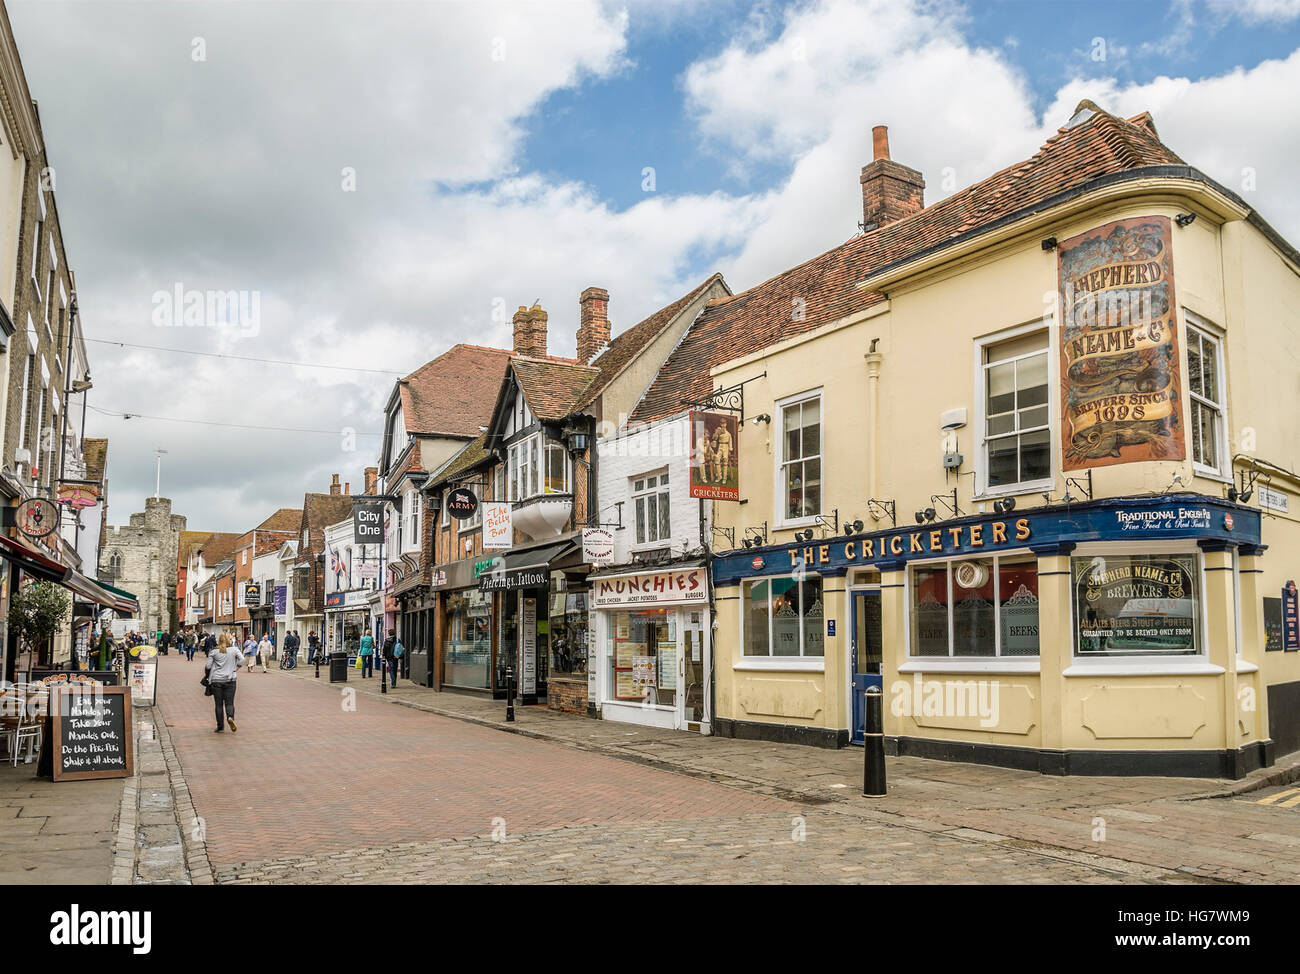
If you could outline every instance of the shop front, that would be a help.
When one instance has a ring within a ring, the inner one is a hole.
[[[369,589],[355,589],[348,591],[331,593],[326,596],[324,635],[324,647],[327,655],[346,654],[350,660],[357,656],[361,638],[368,630],[370,624]]]
[[[714,562],[719,651],[717,733],[835,746],[862,741],[862,693],[874,683],[885,693],[885,736],[892,753],[1003,765],[1056,774],[1161,774],[1236,778],[1274,761],[1261,665],[1265,643],[1259,510],[1202,495],[1156,495],[1107,499],[991,516],[982,515],[721,556]],[[644,631],[616,622],[632,643]]]
[[[592,626],[588,687],[590,701],[604,719],[652,726],[710,733],[711,616],[707,570],[699,561],[649,571],[594,573],[589,577]]]

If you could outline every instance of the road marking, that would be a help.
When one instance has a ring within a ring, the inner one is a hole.
[[[1254,803],[1264,805],[1272,805],[1285,798],[1290,800],[1281,803],[1280,807],[1292,807],[1300,802],[1300,788],[1292,788],[1258,800]]]

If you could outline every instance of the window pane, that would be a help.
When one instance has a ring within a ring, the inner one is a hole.
[[[824,657],[824,616],[822,596],[822,580],[818,577],[804,579],[798,587],[802,618],[803,655],[811,657]]]
[[[1048,425],[1049,414],[1047,405],[1026,409],[1022,409],[1019,413],[1019,429],[1024,430]]]
[[[784,449],[784,457],[786,461],[797,459],[802,456],[800,440],[800,409],[797,405],[783,409]]]
[[[912,617],[911,622],[913,656],[949,656],[947,570],[946,566],[933,567],[919,567],[913,570]]]
[[[1189,386],[1191,391],[1199,395],[1204,395],[1204,387],[1202,379],[1200,336],[1195,330],[1188,329],[1187,333]]]
[[[1021,481],[1026,482],[1048,478],[1051,473],[1051,452],[1050,433],[1046,430],[1025,434],[1020,437],[1021,453]]]
[[[1218,389],[1217,360],[1217,343],[1207,337],[1203,336],[1201,342],[1203,352],[1202,365],[1204,375],[1203,384],[1205,397],[1211,400],[1217,404],[1221,402]]]
[[[668,484],[668,473],[664,473],[660,475],[659,480],[660,485],[663,486]]]
[[[821,513],[821,460],[811,460],[803,463],[805,481],[804,485],[803,510],[803,516],[812,516]]]
[[[744,656],[769,656],[768,598],[769,581],[746,582],[744,586],[745,627]]]
[[[820,419],[820,400],[814,400],[803,404],[803,418],[802,447],[804,456],[816,456],[821,454]]]
[[[1037,564],[1035,560],[1012,562],[1000,562],[998,569],[998,589],[1000,621],[1001,656],[1039,656]]]
[[[659,529],[658,538],[663,539],[668,537],[670,533],[669,496],[667,493],[659,494],[659,502],[658,506],[659,518]]]
[[[988,446],[988,477],[990,486],[998,486],[1016,483],[1018,476],[1017,437],[1013,436],[991,441]]]
[[[988,387],[987,398],[987,414],[992,416],[1013,411],[1015,407],[1015,366],[1013,362],[1001,365],[994,366],[986,370]]]
[[[558,445],[548,445],[546,449],[547,465],[545,487],[545,493],[564,493],[567,487],[566,478],[566,460],[564,448]]]
[[[644,490],[644,480],[636,480],[634,483],[634,492],[640,492]]]
[[[657,529],[658,525],[657,502],[657,495],[649,495],[646,499],[646,529],[647,539],[652,541],[658,539]]]
[[[993,562],[988,559],[972,559],[952,563],[953,595],[953,656],[992,656],[996,654],[995,631]]]
[[[1193,655],[1197,652],[1199,608],[1197,564],[1194,554],[1167,555],[1113,555],[1072,558],[1072,575],[1077,625],[1077,651],[1080,656]]]
[[[1217,468],[1219,464],[1217,451],[1218,441],[1218,416],[1216,412],[1208,407],[1193,403],[1193,414],[1200,410],[1202,414],[1200,426],[1203,441],[1202,456],[1202,461],[1205,465]]]
[[[794,463],[786,467],[786,504],[785,517],[790,518],[797,518],[802,516],[803,502],[803,479],[802,475],[803,467],[802,463]]]
[[[1204,452],[1202,440],[1201,406],[1193,400],[1191,408],[1191,437],[1194,463],[1205,463]]]
[[[1016,417],[1014,413],[1006,413],[995,416],[990,416],[987,421],[987,431],[988,435],[995,435],[1013,432],[1015,428],[1015,421]]]
[[[1022,409],[1027,406],[1040,405],[1047,403],[1048,375],[1048,360],[1045,354],[1021,360],[1017,364],[1017,406]]]
[[[638,544],[645,543],[646,539],[645,530],[645,497],[638,497],[635,502],[636,508],[635,520],[636,528],[636,541]]]

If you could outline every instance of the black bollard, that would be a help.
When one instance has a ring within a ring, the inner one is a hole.
[[[507,699],[506,722],[515,722],[513,682],[513,668],[508,667],[506,671],[506,683]]]
[[[319,650],[314,654],[315,672],[315,678],[319,680],[320,674],[320,660],[321,654]]]
[[[864,769],[864,796],[875,797],[883,797],[887,795],[885,757],[883,735],[883,694],[879,687],[871,686],[865,692]]]

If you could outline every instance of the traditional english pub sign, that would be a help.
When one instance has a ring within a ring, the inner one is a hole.
[[[1185,445],[1180,419],[1181,395],[1169,218],[1155,215],[1112,222],[1062,242],[1057,248],[1062,326],[1060,375],[1062,404],[1063,467],[1068,471],[1137,461],[1185,459]]]
[[[690,472],[689,497],[726,501],[739,501],[738,472],[738,417],[732,414],[701,411],[690,412]]]

